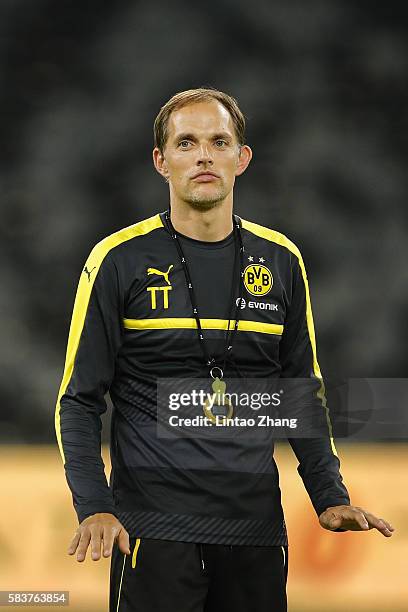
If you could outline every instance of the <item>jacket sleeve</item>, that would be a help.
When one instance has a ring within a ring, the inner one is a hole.
[[[100,512],[115,513],[114,500],[106,479],[101,452],[101,415],[108,409],[104,397],[114,377],[115,359],[123,339],[123,308],[118,273],[110,252],[106,252],[102,241],[91,252],[80,277],[74,304],[68,340],[64,372],[55,409],[55,430],[68,484],[72,494],[73,504],[80,523],[88,516]]]
[[[324,384],[317,360],[315,336],[308,282],[305,268],[301,254],[297,248],[291,255],[291,296],[280,346],[281,377],[288,379],[288,385],[293,391],[295,410],[300,419],[306,420],[308,424],[318,425],[317,429],[309,429],[319,434],[305,437],[290,436],[289,441],[299,462],[297,470],[302,479],[315,510],[318,516],[330,506],[350,505],[350,498],[340,473],[340,462],[334,442],[328,407],[326,403]],[[286,409],[283,403],[282,410]]]

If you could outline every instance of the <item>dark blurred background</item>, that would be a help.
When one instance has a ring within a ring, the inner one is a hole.
[[[154,170],[151,159],[153,121],[161,105],[177,91],[204,85],[217,87],[236,97],[248,120],[247,139],[255,156],[247,173],[236,182],[235,211],[243,217],[286,233],[301,249],[308,272],[317,337],[318,358],[323,374],[350,377],[406,377],[408,249],[407,236],[407,84],[408,64],[407,23],[404,3],[321,1],[218,0],[208,4],[185,2],[160,3],[48,0],[0,0],[1,311],[1,442],[54,442],[54,408],[64,366],[65,351],[76,286],[85,259],[95,243],[116,230],[167,208],[168,188]]]

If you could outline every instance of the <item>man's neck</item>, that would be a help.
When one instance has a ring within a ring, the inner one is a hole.
[[[233,231],[232,216],[232,202],[230,206],[226,201],[211,209],[204,211],[194,209],[189,204],[183,203],[171,204],[171,210],[170,219],[175,230],[188,237],[198,240],[209,242],[220,241],[226,237]]]

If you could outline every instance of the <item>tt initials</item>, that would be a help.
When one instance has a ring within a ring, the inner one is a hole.
[[[163,305],[164,309],[168,309],[169,304],[168,299],[168,292],[173,288],[170,286],[162,286],[158,287],[148,287],[147,290],[150,291],[151,295],[151,308],[153,309],[157,309],[156,291],[162,292],[163,296]]]

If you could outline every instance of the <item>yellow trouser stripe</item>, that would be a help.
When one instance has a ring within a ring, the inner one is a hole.
[[[137,538],[136,540],[134,549],[132,557],[132,568],[134,568],[136,567],[137,555],[140,544],[140,538]]]
[[[124,319],[124,328],[134,330],[159,329],[197,329],[197,324],[194,318],[152,318],[148,319]],[[246,320],[239,320],[238,325],[238,331],[242,331],[257,332],[269,334],[282,335],[284,327],[283,325],[258,322]],[[223,319],[200,319],[202,329],[213,329],[226,330],[228,327],[228,321]],[[231,319],[229,329],[232,329],[236,321]]]

